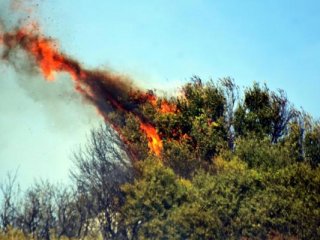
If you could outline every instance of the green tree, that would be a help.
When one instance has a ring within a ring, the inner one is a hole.
[[[305,156],[307,161],[314,167],[318,167],[320,164],[320,125],[319,123],[315,123],[311,131],[308,131],[305,136],[304,147],[305,145]]]
[[[130,233],[128,234],[134,239],[159,239],[167,235],[167,229],[164,223],[173,209],[178,208],[189,200],[188,187],[188,180],[180,180],[171,169],[164,167],[158,159],[153,158],[140,163],[138,167],[140,170],[140,178],[135,180],[133,184],[127,184],[122,187],[126,197],[126,202],[122,210],[122,216],[124,219],[125,224]]]
[[[235,112],[235,130],[238,136],[241,136],[246,134],[253,133],[260,136],[266,135],[270,135],[271,131],[272,114],[271,107],[271,99],[269,90],[265,84],[263,88],[259,84],[255,82],[253,87],[246,89],[244,94],[244,101],[241,103],[239,105]]]
[[[319,170],[314,171],[306,164],[300,163],[291,165],[278,171],[265,174],[264,180],[265,188],[263,191],[258,191],[252,196],[244,200],[240,208],[239,214],[235,222],[235,228],[239,229],[242,235],[251,238],[265,238],[270,232],[274,231],[282,234],[285,236],[295,236],[299,239],[318,239],[320,235],[319,221],[320,217],[319,205],[320,201],[319,176]]]
[[[193,174],[201,165],[201,164],[192,148],[187,139],[180,141],[175,140],[171,141],[165,141],[164,145],[164,149],[162,157],[163,161],[165,165],[173,169],[175,173],[182,177],[187,178],[191,178]]]
[[[289,165],[294,161],[291,157],[291,146],[286,146],[280,142],[276,144],[271,143],[268,137],[263,138],[253,135],[249,135],[246,137],[238,138],[236,142],[236,148],[234,154],[242,160],[248,164],[249,168],[269,170],[267,169],[277,169]]]

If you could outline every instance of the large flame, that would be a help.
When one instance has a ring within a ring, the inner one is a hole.
[[[140,123],[141,130],[146,133],[148,140],[148,145],[151,151],[160,156],[162,148],[162,142],[154,126],[146,120],[128,100],[129,93],[133,88],[129,83],[127,79],[120,75],[113,74],[107,71],[88,70],[84,68],[75,60],[60,52],[55,42],[51,39],[43,37],[33,25],[32,27],[22,28],[16,31],[7,33],[0,35],[0,43],[6,47],[2,57],[4,59],[9,58],[9,52],[15,48],[20,47],[33,57],[43,76],[50,81],[55,80],[55,72],[65,72],[69,73],[74,81],[76,90],[97,107],[98,112],[104,117],[106,121],[109,121],[107,113],[108,106],[112,106],[115,110],[132,113]],[[156,104],[156,97],[149,94],[146,100],[152,104]],[[114,125],[113,126],[119,133],[119,128]]]
[[[155,153],[155,154],[159,156],[161,153],[163,146],[162,142],[155,128],[150,124],[141,122],[140,127],[147,135],[148,141],[148,145],[151,151]]]

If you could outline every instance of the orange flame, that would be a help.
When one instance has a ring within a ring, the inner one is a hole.
[[[148,145],[150,149],[151,150],[158,156],[160,156],[163,146],[162,141],[159,136],[155,128],[150,124],[141,122],[140,127],[147,135],[148,141]]]
[[[161,103],[160,112],[163,113],[175,113],[176,111],[176,106],[172,104],[171,104],[165,100],[164,99]]]
[[[51,40],[45,39],[40,38],[35,41],[30,42],[30,44],[26,46],[26,49],[33,55],[37,62],[44,76],[48,80],[54,80],[55,76],[54,77],[55,72],[60,71],[65,71],[69,73],[72,77],[75,80],[80,77],[79,75],[84,75],[84,71],[77,72],[69,65],[67,60],[62,54],[58,53],[56,46]],[[80,76],[83,78],[85,76]]]
[[[170,103],[166,100],[164,99],[160,100],[160,107],[158,104],[158,100],[156,96],[152,93],[151,93],[140,94],[139,99],[143,102],[149,102],[158,112],[163,113],[176,113],[176,105]]]
[[[59,52],[55,42],[51,39],[45,38],[39,33],[37,24],[35,24],[11,33],[0,34],[0,44],[4,44],[7,51],[19,46],[36,59],[35,60],[42,73],[47,80],[54,80],[56,72],[64,71],[70,74],[75,83],[75,89],[96,106],[99,113],[121,134],[120,129],[109,121],[106,112],[106,99],[116,110],[133,113],[140,122],[141,129],[146,133],[148,140],[148,146],[156,155],[160,155],[162,148],[162,142],[155,128],[145,120],[139,112],[131,108],[126,99],[130,88],[125,79],[118,75],[114,75],[109,72],[96,71],[84,69],[77,61]],[[156,105],[157,100],[156,96],[150,93],[146,93],[145,96],[146,101],[150,102],[153,106]],[[3,59],[9,56],[4,55]]]
[[[145,97],[148,102],[153,106],[156,106],[157,102],[157,98],[156,97],[154,94],[147,93],[146,95],[145,93]]]
[[[42,72],[46,79],[50,80],[54,80],[54,72],[56,71],[60,71],[63,69],[63,65],[61,59],[59,59],[59,55],[57,54],[56,53],[54,46],[52,46],[52,43],[47,41],[43,39],[40,39],[40,40],[36,42],[32,42],[32,43],[29,47],[30,51],[37,61],[39,65]]]

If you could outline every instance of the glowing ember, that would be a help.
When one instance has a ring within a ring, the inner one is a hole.
[[[158,157],[161,153],[163,145],[161,140],[156,130],[152,125],[146,123],[142,123],[141,122],[140,127],[147,135],[148,139],[148,145],[151,151],[153,151]]]

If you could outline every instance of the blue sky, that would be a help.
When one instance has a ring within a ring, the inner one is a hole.
[[[146,88],[156,88],[174,92],[193,75],[198,75],[205,79],[232,76],[240,86],[250,86],[253,81],[264,82],[273,90],[280,88],[286,91],[289,98],[297,108],[301,106],[307,111],[319,119],[320,85],[320,1],[273,0],[213,1],[206,0],[182,1],[121,1],[49,0],[40,2],[36,14],[44,32],[58,40],[62,51],[78,59],[89,67],[110,68],[117,72],[131,76],[138,84]],[[72,95],[72,86],[59,81],[48,86],[41,78],[31,81],[40,88],[35,92],[26,84],[27,80],[11,68],[0,63],[0,74],[7,77],[0,91],[0,129],[2,133],[0,140],[0,159],[1,163],[0,178],[8,170],[20,165],[19,178],[28,183],[39,177],[47,177],[54,180],[67,179],[71,152],[84,142],[87,132],[100,121],[93,115],[94,109],[82,103],[80,98],[74,97],[76,101],[65,98],[54,100],[61,88],[65,89],[65,96]],[[10,102],[10,108],[7,103],[13,95],[15,100]],[[78,124],[68,125],[70,121]],[[48,92],[51,98],[47,99]]]

